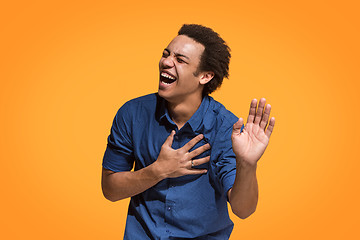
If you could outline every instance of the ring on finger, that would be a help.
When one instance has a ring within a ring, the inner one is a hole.
[[[194,167],[195,166],[193,160],[191,160],[191,167]]]

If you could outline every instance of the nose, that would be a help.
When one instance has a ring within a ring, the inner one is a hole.
[[[166,57],[163,57],[161,61],[161,62],[164,67],[166,67],[170,68],[174,66],[174,60],[172,56],[170,55]]]

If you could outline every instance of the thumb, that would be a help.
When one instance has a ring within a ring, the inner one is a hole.
[[[243,120],[244,119],[240,118],[239,119],[233,126],[233,134],[240,134],[242,131],[244,127],[243,124]]]

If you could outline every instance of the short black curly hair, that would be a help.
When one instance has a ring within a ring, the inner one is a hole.
[[[222,84],[224,76],[227,79],[229,75],[229,64],[231,56],[230,49],[227,45],[225,41],[220,37],[218,33],[214,32],[211,28],[196,24],[184,24],[178,32],[178,35],[184,35],[189,37],[193,39],[197,42],[201,44],[205,47],[204,51],[201,57],[199,66],[196,74],[203,71],[210,71],[214,73],[213,79],[204,85],[203,94],[205,95],[209,94],[216,90]]]

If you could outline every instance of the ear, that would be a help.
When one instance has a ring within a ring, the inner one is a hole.
[[[204,85],[213,79],[214,75],[214,73],[212,72],[204,72],[200,74],[200,84]]]

